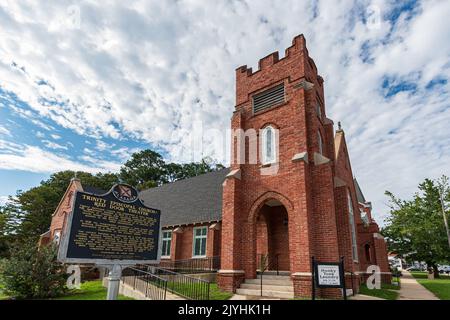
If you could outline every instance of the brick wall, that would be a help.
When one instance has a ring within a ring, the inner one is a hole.
[[[243,276],[250,279],[256,276],[256,257],[258,253],[273,253],[283,247],[290,249],[283,255],[290,256],[282,261],[283,268],[289,267],[294,281],[295,295],[301,295],[310,292],[310,256],[323,261],[337,261],[341,255],[345,257],[346,271],[356,273],[360,270],[360,262],[352,260],[352,242],[347,195],[351,196],[356,227],[361,223],[350,161],[343,131],[339,131],[335,140],[332,121],[326,117],[323,80],[318,74],[314,62],[309,56],[303,36],[297,36],[286,50],[284,58],[280,59],[277,51],[259,60],[259,68],[256,72],[244,66],[236,69],[236,107],[231,122],[231,129],[254,130],[258,132],[269,124],[279,130],[278,163],[269,168],[262,166],[259,158],[257,164],[237,163],[238,143],[232,138],[231,176],[225,180],[223,196],[222,271],[224,287],[233,288]],[[256,94],[284,82],[286,103],[253,114],[252,97]],[[265,203],[277,201],[286,213],[288,224],[283,232],[270,229],[270,225],[283,225],[272,220]],[[337,290],[319,290],[322,296],[335,297]],[[308,153],[305,160],[293,161],[294,155]],[[319,132],[323,142],[322,155],[319,146]],[[353,278],[355,288],[359,283],[359,276]],[[273,175],[263,174],[271,169],[275,170]],[[361,244],[357,233],[357,245]],[[316,111],[319,103],[320,114]],[[282,246],[288,240],[288,246]]]
[[[67,189],[58,206],[53,214],[49,230],[49,232],[44,237],[46,238],[41,238],[40,243],[43,245],[52,241],[57,233],[60,233],[60,237],[61,236],[65,228],[68,218],[72,211],[73,199],[74,195],[77,190],[82,190],[82,187],[80,181],[74,178],[70,183]]]
[[[260,60],[258,71],[254,72],[244,66],[236,70],[236,109],[231,122],[232,129],[254,129],[258,131],[269,124],[279,130],[279,160],[275,175],[264,175],[261,170],[268,170],[259,164],[239,164],[232,158],[232,170],[240,170],[240,178],[228,178],[224,186],[223,201],[222,268],[236,272],[243,271],[246,278],[255,278],[257,247],[262,248],[261,239],[257,240],[257,230],[261,227],[256,222],[266,202],[275,200],[282,204],[289,222],[284,233],[288,239],[289,257],[282,261],[283,267],[288,264],[290,272],[304,274],[310,272],[310,257],[315,254],[319,259],[336,260],[340,257],[336,248],[337,236],[333,189],[333,172],[331,164],[314,165],[314,153],[319,151],[317,131],[321,132],[325,154],[332,157],[333,141],[329,137],[329,128],[317,117],[315,105],[318,100],[322,103],[322,118],[325,118],[325,112],[322,79],[317,73],[314,63],[308,55],[303,35],[293,39],[293,45],[286,50],[285,58],[279,59],[278,54],[274,53]],[[286,102],[279,106],[254,114],[252,108],[252,95],[283,82],[285,86]],[[297,153],[308,152],[308,161],[295,162],[291,160]],[[286,239],[280,236],[277,244],[271,244],[275,252]],[[308,290],[296,285],[297,294]],[[305,85],[305,81],[314,84],[312,89]],[[233,147],[236,156],[236,142]],[[298,279],[302,283],[308,280]],[[231,232],[235,229],[241,232]]]
[[[184,260],[193,258],[193,230],[197,227],[207,227],[206,257],[220,256],[221,238],[220,223],[204,223],[202,224],[190,225],[179,227],[163,228],[163,230],[172,230],[172,234],[171,251],[170,260]],[[167,257],[163,260],[169,260]]]

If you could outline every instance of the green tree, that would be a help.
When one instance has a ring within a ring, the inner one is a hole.
[[[19,299],[37,299],[57,297],[63,294],[67,291],[66,283],[67,277],[62,265],[56,261],[57,251],[56,246],[51,245],[38,248],[35,242],[28,242],[15,248],[12,252],[10,259],[2,260],[0,267],[0,283],[2,284],[4,293]]]
[[[204,159],[200,162],[194,162],[182,164],[176,163],[166,163],[160,154],[154,151],[148,149],[132,154],[131,159],[126,162],[121,168],[119,176],[123,182],[136,187],[141,190],[162,185],[162,184],[192,177],[209,172],[224,168],[221,164],[217,164],[207,158]]]
[[[49,179],[41,182],[39,186],[30,189],[24,192],[19,190],[15,197],[11,197],[7,206],[9,213],[15,240],[22,242],[31,239],[37,240],[40,234],[48,230],[52,215],[64,194],[72,178],[76,176],[81,181],[82,185],[87,185],[108,190],[114,184],[118,182],[117,175],[110,173],[103,174],[103,173],[94,174],[83,172],[63,171],[51,175]]]
[[[164,181],[164,179],[165,163],[161,155],[154,151],[147,149],[132,154],[131,158],[121,167],[119,176],[122,181],[136,187],[141,190],[161,185]]]
[[[448,245],[446,230],[442,216],[442,212],[439,189],[437,183],[429,179],[425,179],[419,186],[419,192],[415,194],[412,200],[402,200],[396,197],[390,192],[386,190],[386,195],[390,197],[390,214],[385,222],[386,224],[382,232],[387,238],[389,249],[398,253],[409,260],[425,261],[429,267],[433,268],[435,272],[435,276],[438,277],[437,264],[450,262],[450,251]],[[446,190],[446,197],[449,197],[449,190]],[[449,212],[444,213],[448,216]]]
[[[449,248],[450,251],[450,229],[448,221],[448,214],[447,214],[449,206],[448,205],[450,202],[450,190],[449,181],[448,177],[444,176],[443,176],[437,181],[437,185],[439,192],[442,216],[446,231]]]
[[[167,163],[169,164],[165,164],[164,169],[164,178],[163,178],[165,182],[172,182],[183,179],[185,178],[185,174],[184,169],[183,171],[184,166],[183,164],[173,163]]]
[[[7,207],[8,206],[0,206],[0,259],[4,258],[9,256],[10,238],[10,234],[9,230],[8,230],[11,225],[10,220],[10,213]]]
[[[194,162],[182,164],[174,163],[169,163],[165,165],[165,176],[164,178],[165,182],[171,182],[196,176],[210,172],[220,170],[224,168],[224,165],[214,163],[211,159],[207,158],[203,158],[201,162]]]
[[[10,197],[8,204],[0,210],[0,257],[3,251],[7,257],[6,247],[10,247],[13,242],[23,243],[30,239],[37,241],[40,235],[48,230],[52,215],[64,194],[72,178],[76,176],[82,184],[106,190],[110,189],[112,185],[121,181],[137,187],[140,190],[161,185],[165,183],[187,178],[223,168],[221,164],[215,164],[207,158],[198,163],[177,164],[173,163],[166,163],[160,154],[151,150],[144,150],[133,154],[131,158],[122,166],[119,174],[109,173],[104,173],[93,174],[84,172],[64,171],[52,174],[49,179],[41,182],[39,186],[30,189],[26,191],[18,191],[15,197]],[[5,242],[5,249],[1,246]]]

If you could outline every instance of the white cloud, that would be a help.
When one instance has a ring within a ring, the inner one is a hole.
[[[113,149],[110,151],[112,155],[113,155],[119,159],[123,162],[128,161],[132,154],[140,151],[140,149],[136,148],[120,147],[122,148]]]
[[[257,67],[258,59],[275,50],[281,50],[281,57],[295,35],[304,32],[310,53],[325,80],[326,106],[329,118],[342,121],[346,133],[353,167],[367,198],[373,201],[376,213],[385,211],[383,191],[388,189],[403,197],[411,194],[420,179],[449,173],[450,149],[450,134],[449,81],[450,71],[448,31],[450,27],[450,3],[446,1],[423,1],[410,18],[403,13],[395,24],[386,20],[381,22],[378,28],[368,28],[361,17],[366,5],[375,4],[385,14],[398,4],[391,0],[341,1],[338,6],[327,1],[313,2],[296,0],[280,2],[276,1],[137,1],[130,4],[126,2],[102,1],[101,5],[88,1],[76,2],[81,14],[79,28],[62,23],[73,1],[60,1],[54,3],[10,1],[0,3],[0,38],[0,71],[1,87],[16,94],[34,110],[28,112],[16,106],[16,112],[48,130],[52,130],[44,118],[79,133],[99,138],[108,137],[119,139],[125,136],[143,139],[166,150],[173,160],[188,161],[192,159],[190,136],[195,122],[201,121],[206,129],[227,129],[234,104],[234,69],[242,64]],[[381,85],[385,77],[412,80],[416,88],[415,93],[402,92],[386,100]],[[219,153],[208,136],[203,146],[204,155]],[[448,80],[432,90],[426,89],[431,80],[438,78]],[[56,167],[43,158],[43,163],[27,164],[33,171],[45,165]],[[108,150],[108,145],[98,143],[96,151]],[[43,156],[43,151],[29,146],[29,151]]]
[[[71,170],[84,171],[93,173],[102,172],[117,171],[121,165],[117,163],[104,161],[93,161],[89,160],[85,165],[71,160],[67,157],[43,150],[37,147],[28,145],[22,146],[12,143],[5,142],[0,141],[0,167],[4,169],[19,170],[42,173],[52,173],[64,170]]]
[[[57,140],[61,139],[61,136],[56,134],[52,134],[50,135],[53,139]]]
[[[48,148],[58,150],[56,149],[68,150],[68,147],[51,141],[47,140],[42,140],[43,144]]]
[[[106,172],[104,171],[111,172],[118,172],[120,167],[120,164],[116,162],[109,161],[103,160],[99,160],[98,158],[87,156],[81,156],[80,158],[88,164],[94,167],[101,168],[99,169],[95,169],[90,171],[93,172]]]
[[[11,136],[11,134],[10,130],[5,127],[0,125],[0,135]]]
[[[103,151],[110,150],[113,146],[114,148],[114,144],[108,144],[101,140],[97,140],[96,143],[96,149],[99,151]]]
[[[8,196],[0,196],[0,206],[5,205],[8,201]]]

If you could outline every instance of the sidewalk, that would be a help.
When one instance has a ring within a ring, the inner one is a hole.
[[[403,276],[401,278],[401,286],[398,300],[440,300],[436,296],[426,289],[416,281],[414,277],[407,271],[402,271]]]
[[[370,296],[361,294],[357,294],[353,296],[350,296],[349,299],[352,300],[386,300],[378,297]]]

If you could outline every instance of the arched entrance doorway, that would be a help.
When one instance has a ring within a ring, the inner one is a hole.
[[[274,199],[270,199],[260,208],[256,218],[256,262],[257,270],[261,270],[261,267],[269,270],[290,271],[289,241],[288,214],[286,209],[280,201]]]

